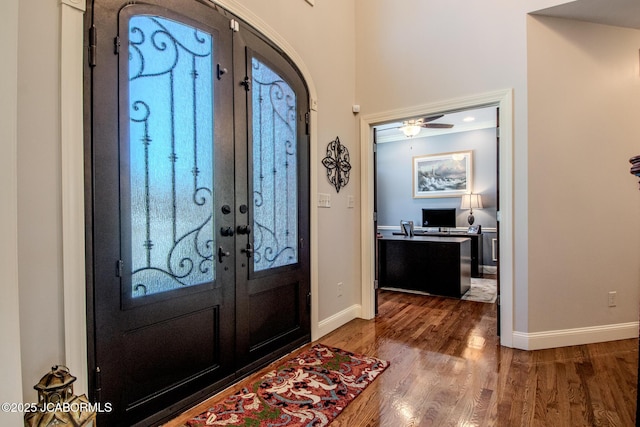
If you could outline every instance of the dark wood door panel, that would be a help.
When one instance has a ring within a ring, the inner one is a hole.
[[[249,303],[250,345],[251,351],[277,338],[300,329],[300,283],[296,282],[287,284],[265,291],[251,295]]]
[[[219,306],[207,309],[127,332],[125,336],[125,347],[124,354],[126,370],[125,375],[127,384],[125,398],[127,407],[146,400],[152,399],[157,395],[177,387],[184,386],[201,375],[210,374],[220,367],[220,319]]]
[[[281,351],[310,340],[310,308],[307,302],[310,289],[309,238],[309,139],[307,135],[309,103],[306,88],[297,69],[276,49],[256,33],[241,25],[238,33],[234,34],[234,55],[236,59],[236,71],[244,70],[235,80],[245,81],[250,90],[240,94],[245,99],[244,108],[236,108],[236,116],[246,117],[247,133],[241,121],[236,122],[236,152],[247,152],[246,156],[236,157],[236,181],[247,178],[247,188],[237,188],[236,197],[238,205],[246,207],[238,225],[251,227],[251,233],[238,234],[236,246],[241,254],[251,255],[244,260],[239,259],[236,267],[237,325],[237,352],[240,373],[281,356]]]

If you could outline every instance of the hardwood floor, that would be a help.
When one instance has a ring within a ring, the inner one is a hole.
[[[332,422],[332,427],[403,426],[635,426],[638,339],[536,351],[524,351],[501,347],[496,332],[495,305],[386,291],[380,293],[379,317],[369,321],[357,319],[320,339],[323,344],[390,360],[391,366]],[[181,426],[187,416],[206,409],[206,402],[169,423],[165,427]]]

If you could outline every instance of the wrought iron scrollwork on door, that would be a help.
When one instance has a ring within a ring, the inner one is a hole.
[[[328,144],[326,157],[322,159],[322,163],[327,170],[327,177],[329,181],[335,188],[337,192],[348,184],[351,166],[349,152],[345,146],[341,144],[338,136],[336,139]]]
[[[249,82],[251,87],[253,116],[253,197],[253,226],[236,230],[238,234],[254,233],[253,245],[241,250],[249,257],[253,257],[253,270],[257,272],[298,263],[298,191],[297,100],[295,91],[278,72],[256,58],[252,58],[252,78]]]
[[[213,109],[212,76],[212,36],[195,28],[158,16],[136,15],[129,22],[128,80],[129,84],[129,156],[125,164],[129,174],[130,202],[128,231],[130,235],[132,298],[210,282],[215,278],[215,245],[213,227],[213,130],[211,118]]]

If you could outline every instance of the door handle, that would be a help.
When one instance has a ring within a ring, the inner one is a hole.
[[[220,235],[227,237],[232,236],[234,235],[234,231],[232,227],[221,227],[220,233],[222,234]]]
[[[226,257],[230,256],[230,252],[226,251],[221,247],[219,247],[218,252],[218,256],[219,262],[223,262],[223,258]]]
[[[247,243],[246,248],[242,249],[241,248],[241,252],[246,254],[247,256],[247,258],[251,258],[254,251],[252,247],[251,243]]]
[[[237,233],[240,235],[246,235],[250,234],[251,230],[251,227],[248,225],[240,225],[238,226],[237,227]]]

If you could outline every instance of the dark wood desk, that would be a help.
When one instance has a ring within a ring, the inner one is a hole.
[[[471,239],[471,277],[476,278],[483,278],[483,273],[482,269],[483,261],[483,234],[469,234],[462,232],[426,232],[422,230],[415,230],[416,236],[452,237],[463,237]],[[402,235],[402,233],[394,233],[394,235]]]
[[[450,233],[429,232],[423,235],[428,236],[435,236],[458,237],[465,237],[471,239],[471,277],[478,278],[482,278],[483,276],[482,266],[483,262],[483,235],[481,234]]]
[[[378,238],[379,274],[379,287],[403,289],[425,292],[431,294],[460,298],[470,287],[471,267],[471,239],[467,237],[448,237],[416,236],[411,238],[403,236],[386,236]]]

